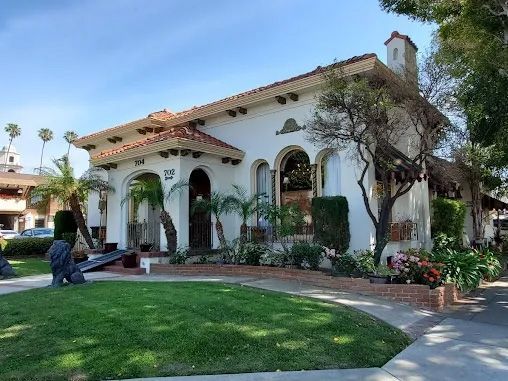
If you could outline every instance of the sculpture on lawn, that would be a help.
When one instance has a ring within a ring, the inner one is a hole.
[[[64,278],[68,283],[78,284],[85,283],[86,281],[81,271],[74,262],[74,261],[71,255],[71,247],[69,243],[63,240],[55,240],[50,248],[48,252],[50,259],[50,265],[53,276],[52,287],[58,287],[62,285]]]
[[[2,279],[7,278],[15,276],[15,271],[7,260],[2,254],[0,251],[0,279]]]

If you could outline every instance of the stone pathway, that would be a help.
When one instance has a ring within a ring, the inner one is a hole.
[[[170,381],[286,381],[330,381],[334,380],[405,381],[447,380],[474,381],[481,379],[492,381],[508,380],[508,276],[496,282],[485,286],[475,294],[466,298],[459,304],[442,314],[438,314],[383,300],[304,284],[300,282],[242,277],[216,276],[126,275],[104,272],[86,273],[87,280],[98,281],[118,280],[129,281],[195,281],[220,282],[231,283],[314,298],[347,305],[370,314],[406,332],[416,340],[407,348],[396,356],[381,368],[324,370],[293,372],[273,372],[226,375],[150,378],[137,380]],[[49,274],[0,281],[0,295],[47,286],[52,279]]]

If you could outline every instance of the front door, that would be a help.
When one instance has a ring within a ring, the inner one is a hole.
[[[198,212],[192,213],[191,209],[193,201],[199,199],[210,199],[211,188],[210,181],[207,174],[201,169],[196,169],[191,173],[189,181],[189,247],[192,249],[210,249],[212,246],[212,227],[210,214],[203,212]]]

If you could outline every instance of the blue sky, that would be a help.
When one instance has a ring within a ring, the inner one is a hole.
[[[380,11],[377,0],[261,0],[253,1],[221,0],[106,0],[54,1],[2,0],[0,6],[0,127],[12,121],[22,127],[22,136],[13,143],[21,154],[25,172],[31,173],[38,164],[41,144],[36,132],[39,128],[51,128],[56,138],[46,145],[45,163],[66,153],[65,143],[61,137],[65,130],[72,129],[82,135],[145,116],[150,112],[166,108],[177,111],[302,73],[337,59],[373,52],[385,61],[385,41],[393,30],[409,35],[423,52],[430,43],[432,27]],[[79,174],[88,167],[88,156],[85,150],[72,149],[71,160]],[[7,135],[3,134],[1,144],[7,144]]]

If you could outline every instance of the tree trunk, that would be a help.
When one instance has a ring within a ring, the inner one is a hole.
[[[165,235],[167,240],[167,247],[170,254],[175,253],[177,249],[177,232],[170,215],[167,211],[163,210],[160,215],[162,225],[165,231]]]
[[[483,241],[483,212],[481,202],[481,189],[479,182],[471,181],[470,183],[472,203],[472,207],[471,211],[473,224],[473,232],[474,236],[475,244],[479,241]]]
[[[41,173],[43,160],[43,156],[45,145],[45,143],[47,142],[43,141],[43,146],[42,146],[40,162],[39,171],[39,176]]]
[[[376,266],[380,264],[382,253],[387,244],[389,240],[388,236],[389,232],[390,224],[389,217],[392,205],[389,201],[383,201],[380,214],[379,221],[376,227],[376,239],[374,251],[374,262]]]
[[[8,149],[6,154],[4,166],[4,172],[7,172],[7,165],[9,154],[9,153],[11,146],[13,138],[11,137],[9,141]]]
[[[240,231],[240,243],[243,244],[247,242],[247,225],[245,222],[241,224]]]
[[[224,233],[223,226],[220,220],[217,217],[216,222],[216,230],[221,249],[225,249],[227,246],[227,242],[225,238]]]
[[[77,225],[82,235],[90,249],[95,249],[91,235],[87,228],[86,224],[77,195],[76,194],[72,194],[69,200],[69,205],[72,211]]]
[[[69,143],[68,146],[67,154],[67,158],[69,158],[69,155],[71,143]]]

